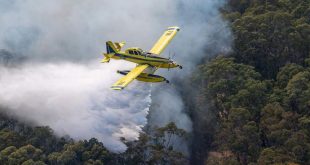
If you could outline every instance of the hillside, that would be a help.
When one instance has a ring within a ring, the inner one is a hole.
[[[229,20],[235,37],[233,51],[229,56],[220,56],[198,67],[198,73],[193,76],[193,81],[201,90],[192,101],[193,113],[195,128],[193,150],[193,160],[210,164],[310,164],[310,158],[310,103],[310,57],[310,1],[304,1],[235,1],[231,0],[227,8],[223,9],[224,17]]]

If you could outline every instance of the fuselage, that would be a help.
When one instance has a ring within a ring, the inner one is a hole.
[[[153,55],[150,53],[145,53],[140,55],[125,53],[127,52],[116,52],[111,58],[118,60],[124,60],[139,64],[147,64],[154,67],[161,68],[171,68],[180,67],[180,65],[169,59],[160,57],[155,55]]]

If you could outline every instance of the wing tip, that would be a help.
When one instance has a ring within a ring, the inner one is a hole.
[[[180,27],[176,26],[171,26],[167,28],[169,29],[167,30],[175,30],[180,31]]]
[[[122,86],[112,86],[111,88],[114,90],[123,90],[125,88]]]

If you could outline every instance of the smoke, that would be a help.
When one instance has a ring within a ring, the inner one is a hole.
[[[193,67],[206,56],[203,52],[208,50],[209,56],[228,51],[231,40],[230,31],[226,28],[226,22],[221,19],[218,9],[224,4],[225,0],[198,0],[190,1],[182,0],[170,1],[162,0],[154,1],[136,0],[126,1],[116,0],[112,1],[104,0],[56,0],[52,1],[46,0],[39,1],[31,0],[14,0],[10,1],[0,0],[0,48],[25,56],[29,59],[27,63],[16,68],[0,67],[0,84],[2,89],[0,93],[0,104],[7,107],[11,113],[23,120],[29,121],[39,125],[48,125],[59,135],[67,134],[76,139],[87,139],[95,136],[113,151],[123,151],[127,148],[120,142],[119,137],[124,137],[129,140],[137,138],[142,128],[147,122],[146,118],[151,101],[149,84],[135,82],[122,92],[112,91],[109,87],[121,76],[114,73],[119,69],[129,69],[135,66],[126,62],[112,61],[108,64],[98,64],[101,54],[105,48],[105,40],[126,41],[129,46],[138,46],[148,51],[160,36],[167,26],[180,25],[181,30],[177,37],[162,55],[166,57],[171,56],[184,66],[184,70],[158,71],[169,79],[176,77],[184,77],[191,73]],[[191,122],[184,112],[184,105],[178,92],[171,86],[165,86],[166,90],[159,90],[164,87],[160,84],[155,86],[154,100],[161,105],[154,109],[149,117],[152,124],[161,126],[173,120],[180,127],[191,131]]]
[[[10,2],[1,1],[0,21],[1,23],[0,32],[1,44],[6,49],[40,59],[80,60],[87,60],[97,58],[99,53],[105,48],[104,44],[107,40],[120,41],[125,41],[132,46],[139,46],[147,50],[151,48],[152,45],[167,26],[172,25],[177,22],[170,22],[169,20],[174,19],[175,3],[163,0],[157,1],[151,1],[135,0],[126,2],[119,0],[114,1],[102,0],[70,0],[66,1],[58,0],[52,1],[18,0],[14,0]]]
[[[12,68],[0,67],[1,76],[0,81],[1,90],[0,95],[0,101],[2,105],[6,105],[9,109],[9,113],[25,121],[30,121],[37,125],[48,125],[55,130],[58,135],[64,135],[68,134],[75,139],[88,139],[95,137],[104,142],[105,146],[114,151],[122,151],[127,148],[118,139],[125,136],[128,140],[136,140],[142,127],[147,123],[146,118],[150,102],[149,89],[148,84],[135,83],[131,86],[126,91],[116,92],[109,89],[110,86],[117,77],[110,74],[110,69],[115,70],[122,65],[120,64],[113,66],[103,66],[93,62],[88,65],[75,64],[71,63],[49,64],[27,64],[18,68]],[[137,92],[136,88],[140,88]]]
[[[148,118],[148,126],[164,126],[170,122],[174,122],[178,127],[183,129],[189,133],[192,132],[193,125],[188,115],[191,113],[185,104],[183,99],[191,96],[182,96],[181,93],[189,95],[195,91],[199,91],[198,87],[190,85],[188,80],[194,72],[197,65],[203,63],[203,61],[219,54],[225,54],[229,53],[231,49],[232,37],[228,24],[221,16],[219,9],[225,5],[225,0],[214,1],[212,0],[206,0],[186,1],[179,1],[179,8],[177,12],[179,24],[182,28],[180,32],[176,38],[165,52],[171,56],[183,66],[183,70],[161,71],[157,72],[172,81],[171,85],[152,85],[152,104]],[[188,156],[190,155],[190,141],[184,141],[184,139],[175,139],[173,147],[177,150]]]
[[[158,72],[173,81],[171,85],[152,85],[152,104],[148,122],[149,125],[164,126],[170,122],[174,122],[178,127],[190,132],[192,131],[192,122],[188,115],[189,113],[183,100],[184,96],[180,93],[187,94],[194,93],[188,90],[200,91],[197,87],[183,82],[190,82],[188,80],[194,72],[196,66],[202,63],[206,58],[210,58],[220,54],[226,54],[231,51],[232,35],[227,22],[222,18],[219,9],[225,5],[226,0],[220,0],[216,1],[212,0],[203,0],[187,1],[179,1],[179,7],[177,11],[178,19],[179,23],[182,28],[176,39],[172,42],[169,54],[173,56],[175,60],[182,64],[184,69],[180,70],[175,70],[168,72]],[[176,142],[174,148],[188,155],[188,145],[183,140]],[[179,90],[183,90],[183,92],[177,91]]]

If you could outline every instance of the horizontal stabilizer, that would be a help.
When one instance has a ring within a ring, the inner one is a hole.
[[[114,53],[110,53],[108,54],[104,53],[103,55],[105,56],[104,59],[101,60],[101,63],[107,63],[111,60],[109,59],[115,55]]]
[[[105,58],[101,60],[101,63],[107,63],[111,60],[110,59],[109,57],[103,57]]]
[[[115,44],[117,50],[120,51],[121,51],[121,48],[127,43],[123,42],[117,42],[113,43]]]

